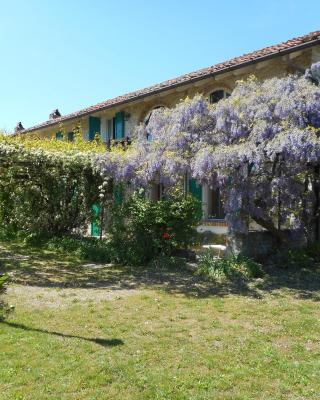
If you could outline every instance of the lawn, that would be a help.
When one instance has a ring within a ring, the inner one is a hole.
[[[154,271],[85,263],[75,257],[37,249],[29,250],[17,244],[7,245],[2,244],[0,248],[1,270],[13,272],[14,282],[8,290],[7,301],[16,307],[6,322],[0,323],[0,400],[17,400],[172,399],[320,399],[320,274],[315,271],[271,271],[264,278],[249,282],[214,283],[206,282],[186,271]]]

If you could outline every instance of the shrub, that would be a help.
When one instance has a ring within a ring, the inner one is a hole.
[[[136,192],[130,197],[128,201],[120,205],[115,205],[111,214],[110,225],[110,245],[113,259],[117,262],[124,264],[139,265],[146,264],[160,255],[165,256],[170,256],[175,249],[188,247],[193,241],[195,236],[195,228],[199,221],[201,216],[199,210],[199,202],[190,195],[186,196],[179,194],[165,200],[154,202],[146,199],[142,192]]]
[[[8,283],[9,278],[8,275],[4,275],[0,276],[0,321],[4,320],[4,319],[7,314],[9,310],[9,308],[5,302],[1,299],[2,295],[6,292],[6,288]]]
[[[306,247],[305,251],[307,256],[311,257],[315,262],[320,262],[320,241],[317,241],[312,244]]]
[[[101,241],[96,238],[89,238],[70,236],[66,236],[62,237],[57,237],[49,239],[45,245],[46,249],[57,251],[72,253],[76,255],[85,260],[96,262],[110,262],[111,258],[110,255],[110,251],[108,243],[104,240]]]
[[[172,270],[185,268],[186,266],[186,259],[182,257],[170,256],[160,256],[150,261],[149,266],[150,268],[159,270],[164,269],[162,270],[172,269]]]
[[[245,278],[257,278],[263,276],[262,266],[258,263],[251,259],[242,255],[234,256],[223,258],[219,258],[214,255],[214,253],[210,251],[207,251],[201,256],[196,273],[210,278],[230,278],[238,276]]]
[[[0,135],[0,158],[1,162],[0,177],[0,225],[5,226],[9,233],[22,230],[30,234],[48,233],[52,235],[69,234],[74,231],[85,228],[91,216],[91,205],[98,200],[101,177],[92,169],[92,151],[101,151],[104,146],[95,146],[92,142],[82,143],[80,139],[73,144],[66,142],[33,138],[22,135],[16,137]]]
[[[277,267],[286,269],[289,268],[310,268],[314,265],[315,259],[317,255],[319,250],[316,245],[310,245],[312,246],[297,248],[290,248],[277,252],[273,258],[273,260]]]

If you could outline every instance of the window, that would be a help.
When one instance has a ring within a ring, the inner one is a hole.
[[[224,219],[225,217],[222,200],[221,201],[221,196],[219,188],[214,190],[209,188],[208,193],[208,218],[211,219]]]
[[[113,139],[113,121],[112,119],[108,119],[107,122],[107,136],[106,141],[108,142]]]
[[[230,95],[231,94],[223,90],[216,90],[210,94],[210,103],[213,104],[217,103],[221,100],[229,97]]]
[[[153,184],[150,191],[150,199],[153,201],[158,201],[162,200],[166,198],[165,187],[162,183],[157,183],[159,184]]]
[[[144,123],[146,127],[147,127],[150,121],[151,117],[155,110],[163,109],[165,107],[163,106],[156,106],[158,107],[154,107],[146,116],[144,120]],[[152,140],[152,134],[149,132],[147,132],[147,140],[150,141]]]

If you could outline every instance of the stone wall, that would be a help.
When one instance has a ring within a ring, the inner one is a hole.
[[[247,235],[241,234],[234,236],[227,236],[227,247],[226,256],[237,255],[240,253],[259,261],[265,261],[277,251],[277,249],[282,250],[280,249],[286,250],[290,247],[297,248],[306,244],[305,240],[294,232],[288,231],[287,240],[280,246],[276,239],[267,231],[250,231]]]

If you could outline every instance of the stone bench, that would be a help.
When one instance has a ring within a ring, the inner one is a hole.
[[[210,244],[212,245],[203,245],[202,248],[204,249],[213,250],[217,250],[218,252],[218,257],[220,257],[220,253],[226,251],[226,246],[224,245]]]

